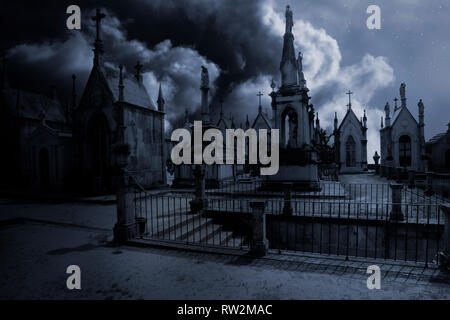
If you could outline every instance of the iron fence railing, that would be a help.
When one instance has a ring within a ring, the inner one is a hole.
[[[392,190],[389,184],[345,184],[330,182],[320,183],[320,190],[313,191],[275,190],[264,189],[264,181],[258,180],[250,183],[228,183],[215,189],[206,190],[203,209],[194,213],[191,209],[191,201],[196,200],[193,194],[151,194],[141,188],[135,190],[135,208],[136,218],[142,222],[141,236],[145,238],[208,246],[247,249],[252,236],[251,221],[252,212],[251,201],[265,201],[265,207],[267,236],[270,248],[281,250],[291,250],[323,254],[402,260],[428,264],[434,260],[441,247],[444,224],[444,218],[439,207],[445,200],[435,195],[430,196],[423,190],[404,187],[399,191],[401,195],[400,202],[393,202]],[[404,219],[391,219],[394,210],[400,211]]]
[[[244,233],[240,233],[222,223],[216,223],[213,218],[209,217],[202,212],[192,212],[190,202],[195,199],[190,195],[178,196],[170,195],[154,195],[142,190],[136,190],[134,195],[135,197],[135,211],[136,221],[141,222],[140,229],[140,234],[141,238],[175,242],[187,244],[232,248],[237,249],[243,249],[248,247],[248,238]]]

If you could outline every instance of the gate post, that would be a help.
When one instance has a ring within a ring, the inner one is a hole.
[[[390,188],[392,189],[392,210],[390,214],[390,218],[388,218],[392,221],[403,221],[404,218],[401,207],[402,205],[402,191],[403,185],[401,184],[390,184]]]
[[[254,201],[249,203],[252,210],[252,238],[250,242],[250,252],[255,255],[260,256],[266,255],[268,251],[269,243],[266,237],[266,226],[265,205],[265,201]]]
[[[193,172],[195,179],[195,199],[191,201],[190,202],[191,212],[195,213],[202,210],[206,209],[207,205],[206,201],[205,182],[205,171],[202,165],[196,165],[193,170]]]
[[[125,170],[126,166],[128,165],[129,145],[125,144],[117,145],[114,150],[117,156],[119,173],[116,178],[117,194],[117,221],[114,227],[114,240],[119,243],[123,243],[130,239],[134,238],[137,234],[137,226],[135,217],[134,186],[132,175]]]
[[[444,233],[443,237],[444,243],[444,250],[440,252],[439,253],[439,258],[438,260],[440,269],[446,271],[450,271],[450,204],[441,204],[440,209],[444,214],[445,215],[444,219],[445,223],[444,228]]]
[[[292,197],[292,192],[293,183],[292,183],[286,182],[288,183],[283,183],[284,191],[284,203],[283,214],[286,215],[291,216],[292,214],[292,203],[291,205]]]

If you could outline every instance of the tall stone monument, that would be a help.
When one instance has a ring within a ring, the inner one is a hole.
[[[314,136],[314,107],[309,102],[308,90],[302,68],[302,55],[300,51],[296,60],[294,45],[294,37],[292,33],[293,21],[293,14],[288,5],[286,11],[286,26],[281,63],[280,62],[281,80],[281,87],[271,92],[273,117],[273,128],[280,130],[280,166],[277,174],[267,177],[268,187],[280,185],[281,189],[284,182],[291,182],[295,190],[317,190],[319,186],[317,156],[312,144]]]

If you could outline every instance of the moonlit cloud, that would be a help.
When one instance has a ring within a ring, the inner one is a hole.
[[[305,75],[315,109],[319,112],[322,127],[327,129],[329,135],[332,131],[334,113],[338,112],[339,122],[343,119],[347,109],[348,97],[345,92],[350,89],[354,92],[352,99],[352,108],[358,118],[362,117],[365,109],[368,120],[368,151],[369,163],[375,150],[379,150],[379,128],[382,112],[379,107],[369,103],[377,91],[392,84],[394,80],[394,72],[387,58],[381,56],[375,57],[367,52],[359,62],[345,66],[341,66],[342,55],[337,40],[333,38],[322,28],[316,28],[311,23],[296,18],[294,13],[294,34],[296,51],[301,50],[304,55],[303,63]],[[230,99],[236,110],[242,110],[242,106],[247,103],[248,107],[245,112],[255,117],[257,110],[256,94],[259,90],[270,93],[270,80],[273,75],[279,82],[279,72],[274,75],[266,74],[237,85]],[[272,1],[266,1],[264,7],[264,15],[263,20],[266,25],[271,26],[273,34],[281,38],[284,33],[284,12],[275,12],[272,5]],[[270,105],[270,100],[266,94],[263,103],[267,109]],[[242,111],[240,120],[246,115]],[[281,54],[276,58],[278,62],[281,58]]]

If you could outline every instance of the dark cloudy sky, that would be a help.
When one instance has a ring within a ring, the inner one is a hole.
[[[13,86],[43,91],[55,83],[64,95],[70,88],[70,74],[77,73],[79,90],[83,88],[92,63],[92,48],[94,27],[90,18],[95,7],[101,7],[109,16],[104,20],[103,39],[108,63],[115,68],[122,62],[130,72],[138,59],[145,65],[145,83],[152,98],[156,101],[157,85],[162,81],[170,121],[175,124],[186,108],[191,112],[197,111],[200,103],[199,83],[201,65],[207,65],[213,82],[212,107],[216,116],[222,99],[226,115],[233,114],[237,125],[244,121],[247,113],[252,119],[257,111],[257,92],[268,94],[270,90],[269,84],[272,77],[279,83],[279,64],[281,56],[285,5],[290,4],[294,14],[294,32],[296,48],[304,53],[305,74],[313,103],[320,116],[322,126],[330,128],[336,110],[340,120],[345,114],[347,99],[345,93],[349,88],[354,92],[353,105],[358,117],[365,108],[369,119],[369,162],[375,150],[379,150],[378,130],[384,104],[399,95],[398,90],[401,82],[405,82],[409,109],[417,118],[417,102],[421,98],[425,103],[426,138],[445,130],[450,118],[448,109],[450,58],[450,14],[449,1],[393,0],[389,1],[339,0],[292,1],[256,0],[197,0],[63,1],[2,1],[0,5],[1,50],[10,57],[10,76]],[[66,30],[66,7],[71,4],[78,4],[82,10],[82,31]],[[381,30],[368,30],[366,26],[366,8],[373,3],[380,6],[382,19]],[[270,98],[265,96],[263,101],[265,109],[269,109]]]

